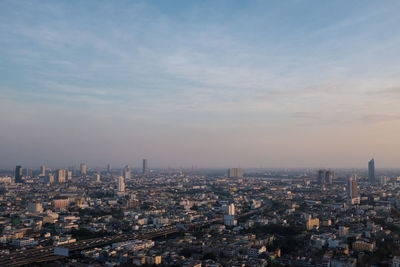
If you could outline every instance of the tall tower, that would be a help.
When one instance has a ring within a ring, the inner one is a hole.
[[[129,180],[131,177],[131,169],[129,165],[126,165],[123,172],[123,176],[125,180]]]
[[[124,179],[121,175],[118,179],[117,184],[117,191],[120,193],[125,192],[125,184]]]
[[[18,165],[17,167],[16,165],[15,174],[15,183],[22,183],[22,166]]]
[[[348,194],[349,198],[353,199],[358,197],[358,189],[356,177],[354,176],[355,177],[351,177],[348,182]]]
[[[326,170],[323,169],[319,169],[317,172],[317,176],[318,182],[320,185],[324,185],[325,183]]]
[[[374,183],[375,183],[375,168],[374,159],[372,158],[368,163],[368,179],[371,184]]]
[[[142,170],[143,174],[148,175],[148,161],[147,159],[143,159],[143,166]]]
[[[87,171],[87,167],[85,163],[81,163],[80,166],[80,171],[81,175],[86,175]]]
[[[39,176],[42,177],[44,177],[46,174],[46,169],[45,165],[41,165],[40,168],[40,172]]]
[[[64,169],[58,169],[56,172],[56,178],[58,183],[64,183],[66,179],[66,170]]]
[[[348,184],[347,188],[349,201],[351,204],[360,204],[360,200],[358,187],[357,182],[357,177],[358,176],[354,175],[348,180]]]
[[[107,172],[110,173],[111,173],[111,164],[108,164],[107,167]]]

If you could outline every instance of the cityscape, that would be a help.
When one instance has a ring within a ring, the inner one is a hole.
[[[372,158],[364,169],[244,169],[240,168],[218,169],[160,169],[152,168],[148,159],[144,159],[140,167],[128,166],[114,168],[109,164],[101,168],[92,168],[81,162],[79,168],[53,169],[43,165],[35,169],[16,166],[15,173],[9,170],[1,170],[1,233],[0,266],[19,266],[23,265],[44,266],[62,265],[68,266],[236,266],[357,266],[369,264],[373,266],[399,266],[400,260],[400,213],[400,195],[400,169],[375,169],[375,162]]]
[[[400,267],[400,0],[332,0],[249,0],[87,0],[83,1],[19,0],[0,0],[0,267],[87,267],[158,267]]]

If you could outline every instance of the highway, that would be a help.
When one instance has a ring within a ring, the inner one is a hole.
[[[175,226],[166,227],[157,229],[153,229],[145,233],[124,234],[120,235],[82,240],[66,245],[59,246],[65,248],[69,248],[69,253],[88,249],[96,247],[103,247],[110,244],[120,242],[136,239],[151,239],[177,233],[181,231]],[[45,247],[35,248],[17,251],[10,253],[10,255],[4,255],[0,257],[0,266],[20,266],[35,263],[58,260],[64,258],[64,256],[60,256],[54,255],[54,246],[47,246]],[[223,223],[223,216],[206,221],[184,225],[184,229],[193,229],[205,227],[217,223]],[[259,209],[250,211],[236,216],[236,219],[254,214],[265,208],[261,208]]]

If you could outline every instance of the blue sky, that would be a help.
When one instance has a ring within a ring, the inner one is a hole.
[[[400,47],[400,2],[394,1],[78,1],[0,1],[0,8],[0,136],[0,167],[10,167],[17,164],[35,167],[43,163],[52,166],[69,166],[84,161],[93,166],[100,166],[109,162],[117,166],[126,164],[139,165],[141,158],[146,157],[153,166],[174,166],[225,167],[232,166],[253,167],[363,167],[371,156],[376,158],[378,167],[398,167],[400,122]]]

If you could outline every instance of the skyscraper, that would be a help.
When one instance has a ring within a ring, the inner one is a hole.
[[[44,177],[46,174],[46,169],[45,165],[41,165],[40,168],[40,172],[39,176],[42,177]]]
[[[81,175],[86,175],[87,171],[87,167],[85,163],[81,163],[80,166],[80,171]]]
[[[357,182],[357,177],[355,174],[353,177],[349,178],[348,183],[347,189],[348,193],[349,201],[351,204],[358,204],[360,203],[360,199],[359,194]]]
[[[228,177],[231,178],[242,178],[243,176],[243,170],[240,168],[232,168],[228,169]]]
[[[120,176],[117,181],[117,193],[121,193],[125,192],[125,185],[124,178],[121,176]]]
[[[15,174],[15,183],[22,183],[22,166],[18,165],[17,167],[16,165]]]
[[[375,168],[374,159],[372,158],[368,163],[368,179],[370,183],[375,183]]]
[[[129,165],[126,165],[123,172],[123,176],[125,180],[129,180],[131,177],[131,169]]]
[[[147,159],[143,159],[143,166],[142,170],[143,174],[147,175],[148,173],[148,161]]]
[[[107,167],[107,172],[110,173],[111,173],[111,164],[108,164]]]
[[[348,194],[349,198],[353,199],[358,197],[358,189],[356,177],[354,176],[355,177],[351,177],[348,182]]]
[[[329,184],[330,186],[333,182],[334,175],[334,171],[330,170],[323,169],[319,169],[317,172],[317,175],[318,183],[322,185]]]
[[[66,170],[66,180],[71,180],[72,178],[72,171],[70,170]]]
[[[56,178],[58,183],[64,183],[66,179],[66,170],[64,169],[58,169],[56,172]]]

